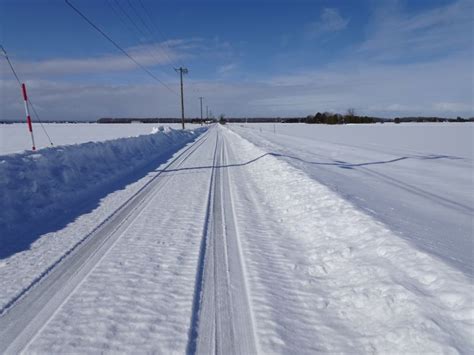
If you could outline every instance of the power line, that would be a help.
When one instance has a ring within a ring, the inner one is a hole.
[[[136,34],[133,30],[131,31],[139,42],[145,43],[146,42],[139,37],[147,38],[147,37],[151,38],[153,35],[148,28],[147,24],[143,22],[143,20],[137,12],[135,8],[129,0],[128,4],[136,15],[145,26],[148,29],[149,35],[144,32],[137,23],[127,11],[120,3],[118,0],[113,0],[115,4],[118,8],[123,16],[131,23],[136,32]],[[154,58],[160,63],[160,59],[153,53],[155,53],[160,57],[160,52],[153,46],[147,46],[146,49],[150,55]],[[109,3],[109,5],[122,22],[127,23],[122,17],[118,15],[118,11]],[[164,49],[160,50],[164,55],[169,57]],[[130,31],[130,28],[127,24],[127,27]],[[151,51],[153,48],[153,52]]]
[[[127,29],[140,43],[140,39],[130,26],[129,24],[123,16],[127,18],[127,14],[128,15],[117,1],[118,0],[109,0],[108,4],[109,6],[113,11],[117,17]],[[112,4],[113,1],[120,11],[117,10]],[[129,20],[132,24],[133,26],[133,23],[129,18]],[[138,30],[136,27],[134,28]]]
[[[111,43],[131,60],[139,67],[151,77],[176,95],[179,95],[165,83],[144,66],[141,64],[126,51],[103,31],[96,25],[86,16],[79,10],[67,0],[64,2],[69,6],[87,22],[91,26],[97,31]]]
[[[109,0],[108,4],[122,24],[123,24],[125,29],[133,35],[138,42],[144,42],[140,39],[140,35],[136,33],[126,20],[128,19],[134,26],[136,30],[143,34],[138,27],[134,22],[129,16],[123,8],[117,1],[118,0],[113,0],[121,12],[118,11],[112,4],[112,0]],[[160,62],[160,60],[151,50],[152,47],[144,46],[145,50],[158,62]],[[166,75],[165,71],[158,68],[159,71]]]
[[[52,146],[54,145],[50,137],[39,116],[34,105],[29,96],[28,97],[28,103],[32,109],[36,119],[37,119],[40,124],[41,127],[47,137],[50,144]]]
[[[145,37],[146,37],[146,34],[140,29],[136,23],[120,4],[118,0],[114,0],[114,2],[121,11],[135,28],[137,31],[138,32]]]
[[[130,0],[127,0],[127,2],[129,6],[132,10],[143,25],[148,31],[150,34],[151,32],[147,23],[145,23],[142,17],[137,10],[133,4]]]
[[[135,15],[140,21],[141,23],[148,33],[148,37],[153,40],[154,35],[152,30],[151,29],[135,6],[132,1],[128,0],[127,1],[127,2],[129,6],[132,10]],[[158,43],[159,49],[160,47],[160,52],[164,54],[172,65],[174,66],[172,67],[177,67],[177,66],[170,57],[164,47]],[[135,27],[142,33],[144,37],[147,37],[147,33],[146,35],[140,28],[139,30],[139,26],[134,23]],[[132,16],[127,16],[130,20],[134,22],[131,17]],[[153,45],[152,48],[156,49]],[[118,0],[114,1],[118,2]],[[157,54],[159,53],[157,50]],[[156,43],[153,44],[156,45]]]
[[[173,64],[174,68],[181,67],[185,67],[180,60],[181,65],[177,65],[175,61],[168,54],[171,50],[170,46],[167,44],[166,37],[155,22],[151,17],[151,13],[146,7],[142,0],[138,0],[142,11],[145,15],[145,16],[141,16],[137,8],[134,4],[136,2],[129,0],[127,1],[129,5],[137,16],[139,17],[141,22],[146,28],[150,34],[151,38],[159,39],[155,37],[160,37],[161,43],[158,41],[158,45],[162,48],[163,52],[171,63]],[[196,95],[189,95],[192,97],[199,95],[200,91],[196,83],[191,82],[189,86],[191,90]],[[145,20],[146,17],[151,24],[154,30],[152,30]]]
[[[158,27],[153,20],[149,12],[142,1],[143,0],[138,0],[138,2],[143,10],[143,11],[151,24],[156,31],[154,31],[160,38],[162,42],[162,45],[167,47],[168,51],[170,48],[166,43],[166,37],[163,33]],[[178,67],[174,61],[168,56],[167,52],[165,52],[169,59],[175,67]],[[183,63],[180,63],[179,67],[180,66],[184,67]]]
[[[29,97],[28,96],[27,102],[26,100],[28,106],[29,105],[32,109],[36,119],[38,120],[43,131],[47,137],[50,144],[52,146],[54,145],[45,127],[44,126],[42,121],[39,116],[33,103]],[[22,83],[13,66],[8,56],[6,51],[3,46],[0,45],[0,53],[2,53],[6,59],[17,81],[21,87]]]
[[[130,28],[128,24],[122,17],[117,9],[112,4],[113,0],[107,0],[107,3],[108,5],[113,11],[117,17],[132,34],[133,32]]]

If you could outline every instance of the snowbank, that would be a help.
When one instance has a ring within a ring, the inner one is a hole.
[[[199,129],[192,131],[181,131],[170,129],[166,131],[157,130],[155,134],[144,135],[130,138],[123,138],[101,142],[91,142],[82,144],[43,149],[36,152],[27,152],[16,154],[0,156],[0,234],[6,233],[10,234],[21,226],[26,227],[46,216],[51,216],[66,211],[87,198],[92,193],[101,189],[104,185],[112,183],[136,170],[162,158],[166,154],[177,150],[201,134],[205,129]]]
[[[135,137],[150,133],[153,125],[149,124],[109,124],[87,123],[44,123],[44,126],[51,138],[55,146],[67,145],[110,140],[121,138]],[[31,142],[26,123],[16,123],[14,124],[0,124],[0,155],[19,153],[31,149]],[[51,147],[41,125],[33,123],[33,130],[35,134],[35,142],[37,148]],[[176,129],[181,129],[181,124],[165,124]]]

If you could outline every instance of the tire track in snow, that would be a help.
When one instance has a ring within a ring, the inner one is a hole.
[[[216,143],[207,215],[200,255],[196,280],[196,287],[189,341],[187,349],[187,353],[209,354],[213,353],[220,354],[236,353],[241,354],[251,354],[257,351],[256,340],[246,283],[242,257],[240,248],[228,173],[225,137],[220,127],[216,127],[218,137]]]
[[[0,353],[18,353],[28,345],[48,322],[55,313],[74,292],[84,279],[88,276],[121,236],[146,207],[151,200],[169,181],[165,174],[162,179],[157,179],[169,169],[179,168],[210,137],[207,131],[203,136],[186,148],[160,171],[138,191],[121,205],[117,210],[74,246],[55,263],[38,277],[25,289],[2,309],[0,315]]]

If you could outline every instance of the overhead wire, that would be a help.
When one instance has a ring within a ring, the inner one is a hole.
[[[36,119],[40,124],[40,125],[48,140],[51,146],[55,146],[54,145],[39,115],[36,110],[35,106],[31,100],[31,99],[28,95],[28,99],[26,101],[30,108],[31,107]],[[14,68],[6,51],[3,46],[0,45],[0,51],[4,56],[6,59],[13,74],[17,81],[21,88],[22,82]]]
[[[159,36],[161,41],[161,45],[166,46],[167,50],[169,51],[171,50],[166,40],[166,36],[163,33],[158,27],[151,17],[150,13],[142,1],[143,0],[138,0],[138,2],[143,10],[143,11],[154,29],[155,29],[154,33]],[[180,65],[176,65],[176,62],[174,61],[168,56],[168,57],[172,63],[175,67],[179,67],[180,66],[185,67],[181,61]]]
[[[109,0],[108,4],[115,14],[120,21],[124,26],[135,38],[139,42],[143,42],[139,35],[135,32],[136,31],[143,35],[145,34],[141,31],[136,24],[130,17],[123,7],[119,4],[117,0],[113,0]],[[145,49],[151,57],[152,57],[158,62],[162,61],[151,51],[151,47],[145,46]],[[131,27],[127,21],[126,22],[127,18],[131,24],[135,27],[135,31]],[[120,11],[120,12],[112,5],[112,1],[113,1]],[[158,68],[159,71],[166,75],[165,71]]]
[[[138,33],[139,32],[143,37],[146,37],[146,34],[140,29],[136,23],[122,6],[118,0],[113,0],[116,5],[124,15],[134,27]]]
[[[131,28],[129,24],[122,16],[125,16],[123,15],[123,10],[117,2],[116,0],[108,0],[108,4],[115,14],[120,21],[132,35],[134,35],[136,39],[140,41],[140,40],[135,33],[134,34],[133,28]],[[113,4],[114,2],[117,7],[118,7],[120,11],[122,11],[122,14],[118,11]]]
[[[178,96],[180,96],[176,92],[143,65],[139,62],[108,35],[95,24],[84,14],[77,8],[71,4],[69,0],[65,0],[65,3],[70,7],[81,17],[92,27],[111,43],[119,50],[125,55],[153,79],[158,82],[166,88],[171,92]]]
[[[179,65],[170,57],[169,52],[172,51],[167,41],[165,36],[156,23],[151,17],[151,13],[147,8],[142,0],[137,0],[140,6],[142,11],[145,15],[144,16],[140,15],[140,10],[133,4],[137,4],[133,1],[127,0],[128,5],[132,10],[135,15],[140,21],[143,26],[147,31],[152,39],[156,39],[158,44],[168,59],[175,69],[179,67],[187,67],[180,61]],[[197,86],[198,84],[192,81],[188,81],[188,87],[191,91],[187,98],[186,97],[184,101],[188,101],[190,97],[192,100],[199,99],[201,92]],[[151,26],[147,24],[148,21],[151,25]],[[145,18],[148,20],[147,22]]]
[[[140,35],[144,38],[148,38],[152,39],[153,34],[150,30],[149,26],[143,21],[143,19],[136,9],[130,1],[127,2],[129,6],[138,18],[148,32],[148,34],[141,28],[133,18],[120,3],[118,0],[113,0],[115,4],[128,21],[132,24],[136,31],[139,35],[135,36],[139,42],[145,43],[140,37]],[[161,53],[158,51],[154,45],[146,46],[146,49],[156,61],[161,63],[160,54],[163,54],[171,61],[171,60],[165,49],[160,46]],[[153,50],[158,56],[158,57],[151,51]],[[120,18],[122,21],[124,20]]]
[[[156,34],[146,22],[138,10],[135,6],[132,1],[128,0],[127,1],[128,5],[139,19],[140,21],[146,29],[148,31],[150,38],[155,39]],[[155,45],[156,43],[160,48],[162,53],[166,56],[168,60],[173,66],[175,68],[179,67],[170,56],[168,53],[169,49],[169,46],[168,48],[164,48],[164,44],[163,46],[159,41],[156,41]]]

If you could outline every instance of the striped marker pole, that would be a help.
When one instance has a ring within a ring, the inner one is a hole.
[[[28,105],[28,100],[27,95],[26,86],[23,82],[22,85],[22,90],[24,101],[26,115],[28,127],[31,136],[32,144],[32,150],[34,151],[36,150],[33,132],[32,125],[31,117],[30,117]]]

